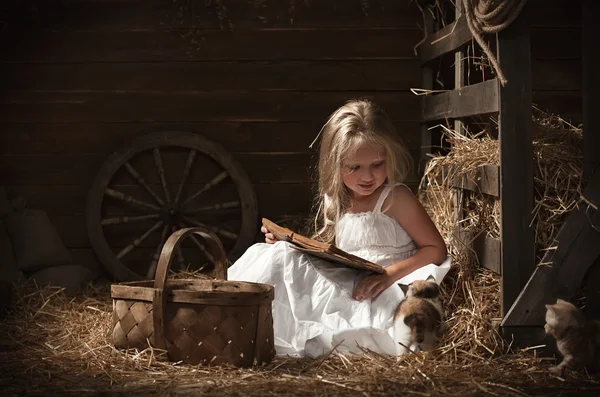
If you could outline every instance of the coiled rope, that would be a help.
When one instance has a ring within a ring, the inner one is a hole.
[[[465,14],[469,30],[488,58],[498,78],[503,86],[508,83],[495,56],[483,39],[482,34],[494,34],[499,32],[511,24],[518,16],[524,7],[527,0],[462,0]]]

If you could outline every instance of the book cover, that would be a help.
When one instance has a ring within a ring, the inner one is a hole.
[[[384,269],[380,266],[374,263],[344,251],[332,244],[321,242],[292,231],[273,222],[266,218],[262,218],[262,223],[278,240],[290,242],[294,248],[307,253],[337,264],[380,274],[384,273]]]

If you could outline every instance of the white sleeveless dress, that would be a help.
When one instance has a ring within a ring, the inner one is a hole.
[[[288,242],[278,242],[274,244],[259,243],[252,246],[228,269],[228,279],[270,284],[275,286],[275,296],[272,307],[273,311],[275,346],[278,355],[302,356],[307,355],[315,357],[328,353],[335,345],[338,352],[359,354],[363,351],[357,345],[385,354],[399,354],[396,345],[391,338],[394,311],[405,296],[396,283],[384,291],[374,300],[355,301],[352,297],[352,292],[359,281],[369,274],[350,268],[337,266],[294,249]],[[336,242],[339,248],[385,267],[404,259],[414,254],[417,248],[414,242],[395,219],[381,212],[382,205],[392,188],[389,184],[382,191],[373,211],[353,214],[345,214],[336,225]],[[441,266],[429,264],[402,278],[398,283],[407,284],[418,279],[425,279],[432,274],[439,284],[450,268],[450,257]]]

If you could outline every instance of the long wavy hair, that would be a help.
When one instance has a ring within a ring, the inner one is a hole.
[[[342,215],[348,211],[352,203],[351,191],[345,185],[342,178],[342,169],[344,160],[350,155],[354,154],[358,148],[365,144],[383,148],[386,153],[387,183],[394,183],[403,182],[412,171],[413,164],[411,155],[401,141],[392,122],[383,109],[371,101],[364,99],[358,99],[349,101],[332,113],[320,133],[320,144],[317,168],[317,189],[318,193],[313,207],[314,217],[314,225],[313,238],[330,243],[335,243],[335,226]]]

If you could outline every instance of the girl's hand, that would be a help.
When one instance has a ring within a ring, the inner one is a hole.
[[[382,292],[393,284],[397,280],[389,274],[386,268],[385,273],[381,274],[370,275],[361,280],[354,290],[352,295],[355,300],[361,301],[368,298],[374,299]]]
[[[262,231],[265,235],[265,242],[269,244],[273,244],[278,241],[279,241],[273,234],[269,232],[267,228],[265,226],[261,226],[261,233]]]

